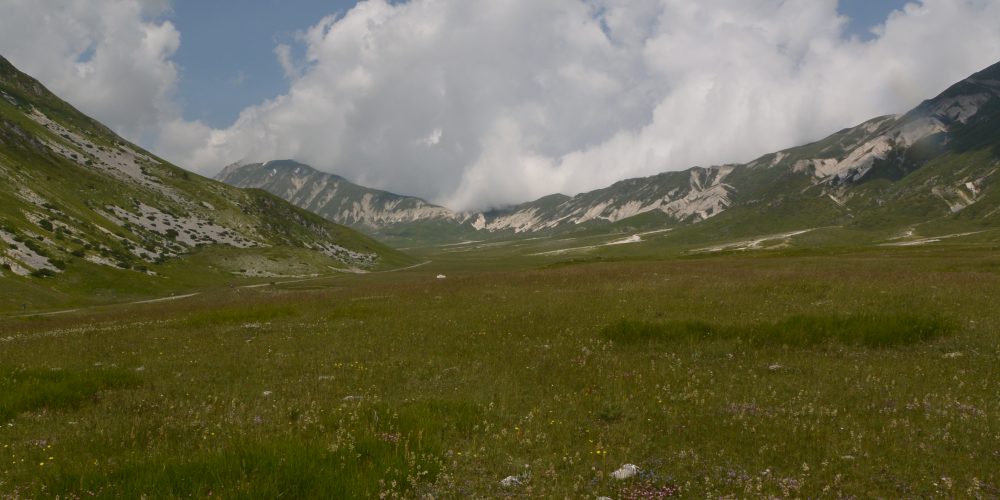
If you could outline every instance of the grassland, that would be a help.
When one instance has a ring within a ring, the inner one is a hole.
[[[983,242],[920,247],[722,252],[654,259],[641,254],[614,257],[626,247],[607,247],[605,254],[530,256],[551,243],[498,245],[473,252],[414,250],[432,263],[415,269],[250,288],[225,288],[172,302],[106,307],[55,316],[0,318],[0,497],[376,497],[569,497],[656,498],[664,496],[941,497],[998,497],[1000,490],[1000,246]],[[625,462],[639,466],[639,476],[620,482],[609,475]],[[518,477],[519,486],[500,486],[507,476]]]

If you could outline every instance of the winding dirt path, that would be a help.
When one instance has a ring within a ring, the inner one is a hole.
[[[151,304],[184,299],[201,295],[208,292],[196,292],[182,295],[173,295],[159,298],[128,302],[105,304],[86,307],[44,312],[29,313],[7,316],[13,318],[51,316],[89,310],[102,307],[129,305]],[[280,285],[285,284],[306,282],[326,279],[338,276],[339,274],[326,275],[310,278],[270,282],[258,284],[238,286],[234,288],[241,289],[249,289]],[[378,274],[411,270],[433,262],[429,260],[403,268],[393,269],[371,273],[358,273],[361,274]]]

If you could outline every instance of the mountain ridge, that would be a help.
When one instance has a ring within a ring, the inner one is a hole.
[[[572,196],[554,195],[500,209],[461,214],[440,206],[430,219],[453,226],[452,239],[481,235],[512,235],[577,231],[619,223],[645,214],[658,213],[660,225],[687,225],[701,223],[737,207],[751,207],[760,204],[787,204],[788,200],[813,206],[816,199],[831,206],[822,209],[824,221],[841,223],[863,214],[849,212],[878,213],[883,194],[869,187],[881,179],[895,186],[879,188],[900,191],[889,196],[903,196],[903,192],[939,200],[941,215],[960,212],[981,197],[992,173],[952,180],[946,171],[936,178],[943,183],[922,189],[900,182],[930,163],[984,148],[993,148],[995,156],[1000,155],[1000,141],[996,125],[1000,120],[1000,62],[969,76],[904,114],[880,116],[834,133],[818,141],[764,155],[747,163],[693,168],[618,181],[610,186]],[[410,220],[396,219],[385,225],[370,217],[366,229],[378,235],[392,235],[406,225],[417,232],[420,216],[411,216]],[[297,203],[298,195],[287,195],[259,175],[251,184],[234,181],[232,171],[220,179],[237,185],[259,187]],[[343,214],[318,212],[330,219],[361,228]],[[380,208],[382,220],[391,220],[392,206],[385,205]],[[296,189],[317,189],[304,181]],[[329,201],[337,201],[335,193],[325,193]],[[389,193],[392,197],[409,198]]]

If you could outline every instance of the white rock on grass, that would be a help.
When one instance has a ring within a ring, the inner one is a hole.
[[[522,483],[519,477],[515,476],[508,476],[500,481],[500,485],[505,488],[511,488],[516,487],[521,485]]]
[[[437,279],[446,279],[446,275],[442,274],[438,274],[440,275],[437,275]]]
[[[637,475],[640,470],[636,465],[632,464],[625,464],[617,470],[612,473],[612,475],[615,479],[622,480],[628,479],[633,477]]]

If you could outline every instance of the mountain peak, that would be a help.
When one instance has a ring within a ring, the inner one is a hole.
[[[449,221],[462,225],[466,217],[445,208],[431,204],[420,198],[400,195],[355,184],[337,175],[319,171],[312,167],[294,160],[271,160],[261,163],[249,163],[229,166],[217,175],[216,179],[238,187],[263,189],[334,221],[385,236],[384,230],[400,224]]]
[[[283,160],[270,160],[263,163],[263,166],[269,168],[276,168],[287,169],[304,168],[310,171],[315,171],[317,170],[310,166],[292,159],[285,159]]]

